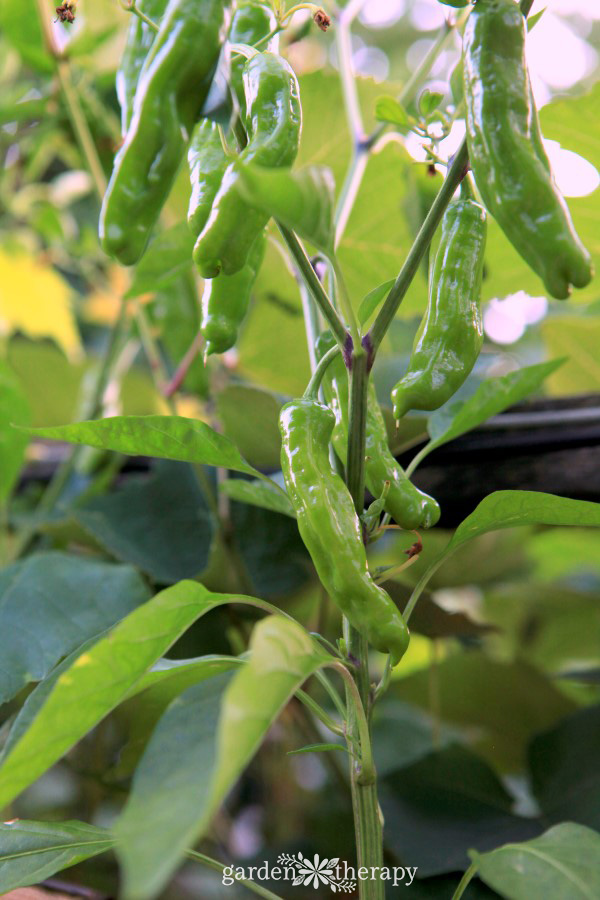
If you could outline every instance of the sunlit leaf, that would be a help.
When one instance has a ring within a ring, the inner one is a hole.
[[[33,338],[51,338],[70,356],[76,356],[82,349],[70,302],[70,288],[55,270],[24,253],[17,253],[2,249],[0,253],[0,331],[10,334],[19,331]]]
[[[131,455],[147,456],[224,467],[256,476],[257,471],[244,460],[232,442],[201,421],[175,416],[117,416],[104,419],[77,423],[70,425],[41,428],[28,430],[40,437],[86,445]]]
[[[569,822],[553,827],[539,837],[524,843],[511,843],[484,854],[472,853],[478,876],[507,900],[530,900],[534,897],[542,897],[546,900],[595,900],[600,894],[600,834],[584,826]]]

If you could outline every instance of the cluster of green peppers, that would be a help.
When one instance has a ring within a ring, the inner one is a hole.
[[[525,58],[525,21],[516,0],[478,0],[465,26],[462,69],[470,166],[481,198],[517,251],[543,281],[551,296],[564,300],[573,287],[585,287],[593,277],[592,259],[575,232],[565,201],[556,186],[544,146]],[[471,372],[482,346],[482,323],[479,305],[485,243],[485,211],[467,192],[466,198],[451,203],[442,222],[440,243],[430,271],[428,307],[414,342],[408,368],[392,392],[393,410],[398,420],[411,409],[434,411],[450,399]],[[455,7],[468,5],[462,0],[442,0]]]
[[[100,216],[100,238],[105,251],[127,266],[136,263],[143,254],[174,181],[187,146],[192,190],[188,218],[196,243],[194,257],[201,275],[206,279],[200,327],[206,341],[206,353],[221,353],[233,346],[246,311],[265,246],[264,230],[269,219],[240,196],[236,166],[223,143],[240,144],[239,162],[250,161],[266,167],[291,166],[297,154],[301,122],[298,82],[288,63],[272,51],[273,43],[247,60],[234,54],[230,76],[237,126],[224,136],[218,124],[199,116],[208,96],[226,35],[231,44],[261,45],[275,29],[276,21],[270,3],[247,0],[236,5],[220,0],[144,0],[138,5],[146,18],[158,24],[158,32],[140,17],[133,15],[117,79],[117,90],[122,112],[123,144],[116,157]]]

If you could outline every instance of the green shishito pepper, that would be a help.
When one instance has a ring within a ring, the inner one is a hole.
[[[170,191],[186,146],[185,132],[189,135],[207,96],[219,55],[229,3],[222,0],[169,0],[160,28],[142,68],[134,101],[133,116],[123,145],[117,155],[100,215],[100,237],[105,251],[126,266],[138,261],[146,247],[152,230]]]
[[[192,232],[197,240],[207,221],[227,167],[230,162],[223,148],[218,125],[210,120],[201,120],[195,127],[188,152],[188,161],[192,190],[188,213],[188,222]],[[239,5],[233,17],[228,37],[229,42],[253,45],[268,35],[275,28],[276,21],[271,7],[258,2],[247,2]],[[245,62],[244,58],[235,54],[231,64],[231,83],[239,105],[245,107],[242,75]]]
[[[243,73],[244,91],[247,102],[245,119],[249,138],[248,143],[239,156],[240,163],[250,162],[269,168],[292,165],[297,154],[301,127],[301,112],[298,83],[295,74],[287,62],[276,54],[267,52],[256,54],[246,62]],[[227,169],[208,220],[194,247],[194,259],[203,278],[214,278],[222,271],[229,276],[242,269],[257,237],[268,223],[268,215],[248,205],[237,188],[240,176],[233,162]]]
[[[138,16],[132,14],[127,36],[126,43],[116,77],[116,89],[121,111],[121,134],[125,135],[132,119],[134,98],[141,71],[156,36],[156,31]],[[138,0],[137,6],[145,15],[158,24],[165,11],[168,0]]]
[[[481,349],[483,337],[480,297],[487,227],[485,211],[479,204],[469,199],[451,201],[442,221],[440,241],[430,274],[428,307],[415,339],[407,371],[391,392],[395,418],[399,420],[410,410],[434,410],[440,407],[457,391],[473,368]]]
[[[223,353],[235,344],[239,328],[247,312],[253,287],[264,256],[266,241],[266,233],[262,232],[251,249],[247,262],[240,271],[230,276],[223,273],[215,278],[206,281],[202,298],[200,330],[206,341],[205,351],[206,355]]]
[[[282,408],[279,422],[282,439],[281,463],[287,491],[296,513],[300,535],[310,554],[321,582],[332,599],[351,623],[379,651],[391,654],[395,664],[405,654],[409,640],[408,629],[401,614],[385,591],[375,584],[369,572],[361,528],[350,493],[341,477],[331,467],[328,448],[335,422],[334,413],[317,401],[306,397],[291,401]]]
[[[533,101],[525,57],[525,24],[518,5],[512,0],[479,0],[469,17],[464,33],[463,56],[464,90],[467,114],[467,138],[471,167],[483,201],[515,248],[529,265],[542,279],[549,293],[559,299],[567,298],[572,286],[583,287],[589,283],[593,274],[591,259],[575,232],[567,206],[552,177],[549,162],[543,146],[537,112]]]
[[[413,485],[393,456],[389,448],[386,425],[378,402],[373,383],[369,379],[367,402],[365,480],[368,489],[376,499],[382,495],[386,482],[390,484],[385,500],[385,509],[400,527],[409,530],[432,527],[439,520],[440,510],[437,501]],[[334,448],[342,463],[346,465],[349,420],[348,395],[349,385],[346,367],[340,354],[328,366],[322,383],[325,399],[334,412],[336,420],[332,438]],[[316,356],[320,359],[337,343],[331,332],[325,332],[317,339]]]
[[[276,26],[276,19],[270,5],[252,0],[238,4],[236,11],[233,17],[228,37],[230,43],[245,44],[253,46],[271,33]],[[245,114],[246,108],[243,79],[245,60],[240,54],[233,54],[231,61],[231,71],[230,80],[242,113]],[[262,46],[261,50],[273,49],[271,45],[267,47]]]

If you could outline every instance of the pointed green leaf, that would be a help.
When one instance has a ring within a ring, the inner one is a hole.
[[[375,106],[375,116],[378,121],[401,126],[407,126],[410,120],[408,114],[403,106],[393,97],[388,94],[377,99]]]
[[[297,623],[274,615],[260,622],[253,631],[250,660],[233,677],[223,696],[217,729],[214,725],[218,695],[225,675],[192,689],[171,705],[155,731],[135,775],[132,792],[116,828],[119,839],[118,853],[124,872],[125,896],[132,900],[154,896],[164,885],[186,850],[208,826],[212,817],[258,748],[268,730],[284,706],[307,678],[331,659]],[[170,770],[176,769],[186,775],[165,775],[165,761],[171,760]]]
[[[272,482],[266,482],[261,480],[249,481],[238,479],[228,479],[220,484],[220,488],[227,496],[236,501],[260,507],[295,518],[295,512],[287,495]]]
[[[493,416],[516,404],[537,390],[546,378],[560,367],[566,360],[562,358],[526,367],[502,376],[487,379],[481,383],[472,395],[463,401],[447,404],[430,416],[427,426],[431,439],[418,455],[419,463],[435,449],[485,422]]]
[[[32,433],[44,438],[81,444],[131,455],[147,456],[222,467],[254,475],[259,474],[242,457],[233,443],[201,421],[175,416],[119,416],[61,426],[27,429]]]
[[[56,552],[34,555],[5,569],[0,587],[0,703],[6,702],[28,683],[44,679],[61,658],[72,652],[90,638],[100,634],[150,598],[150,592],[138,574],[132,567],[106,563]]]
[[[76,821],[47,823],[16,819],[10,823],[0,824],[0,891],[2,895],[17,888],[36,884],[64,869],[91,857],[110,850],[116,842],[106,830]]]
[[[396,279],[390,279],[377,287],[368,293],[361,302],[358,312],[358,318],[361,325],[366,323],[386,296],[394,284]]]
[[[341,744],[329,743],[314,743],[295,750],[288,751],[287,755],[296,755],[315,752],[326,752],[334,750],[340,750],[348,753],[347,747]]]
[[[445,556],[466,542],[486,532],[523,525],[539,524],[548,525],[564,525],[600,527],[600,504],[567,498],[541,492],[505,490],[495,492],[487,496],[465,520],[459,525],[445,551]]]
[[[531,841],[507,844],[485,854],[470,853],[477,867],[478,876],[489,886],[508,900],[531,900],[538,897],[547,900],[596,900],[600,895],[600,834],[584,826],[568,822],[557,825]]]
[[[419,109],[423,116],[428,117],[439,107],[443,99],[443,95],[442,93],[430,91],[429,89],[425,89],[419,98],[418,103]]]
[[[335,184],[331,170],[324,166],[308,166],[296,172],[284,169],[267,169],[248,164],[238,167],[240,178],[240,190],[248,202],[274,217],[325,253],[332,251],[334,234]]]
[[[110,631],[82,653],[73,655],[67,666],[63,666],[58,677],[49,676],[50,689],[44,681],[30,697],[14,724],[0,759],[0,807],[7,804],[65,754],[69,749],[130,694],[132,689],[145,673],[193,622],[215,607],[230,602],[248,603],[272,611],[272,606],[254,598],[212,593],[199,583],[184,581],[163,591],[131,613]],[[37,704],[35,718],[31,714],[31,704]]]
[[[0,359],[0,505],[6,502],[15,484],[24,460],[25,452],[28,441],[27,435],[11,426],[14,425],[26,426],[30,420],[30,414],[29,405],[17,377],[11,368],[5,361]]]

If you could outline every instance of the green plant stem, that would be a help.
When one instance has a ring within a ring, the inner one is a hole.
[[[464,874],[456,890],[453,895],[452,900],[460,900],[462,897],[467,887],[476,874],[477,870],[476,864],[472,863]]]
[[[317,365],[304,393],[304,398],[309,398],[316,399],[325,373],[333,359],[340,354],[340,348],[336,345],[329,350],[322,358]]]
[[[429,453],[430,451],[430,442],[428,442],[414,457],[409,464],[405,470],[405,474],[410,478],[418,466]]]
[[[447,207],[467,170],[468,162],[467,142],[465,138],[459,148],[438,194],[418,233],[395,283],[388,294],[370,330],[370,336],[374,352],[376,352],[393,320],[401,303],[404,298]]]
[[[381,866],[383,862],[383,839],[382,824],[377,796],[376,772],[372,763],[368,725],[370,704],[370,688],[368,658],[368,646],[365,638],[344,619],[344,633],[348,655],[357,665],[356,676],[346,672],[347,735],[351,741],[360,740],[361,754],[366,751],[369,766],[366,779],[355,759],[350,761],[350,778],[355,829],[358,866]],[[364,502],[364,473],[367,393],[368,381],[368,361],[366,349],[362,345],[353,351],[350,368],[350,406],[346,481],[358,514],[362,513]],[[384,900],[384,882],[375,879],[360,882],[360,900]],[[347,679],[352,679],[352,689]]]
[[[216,860],[200,852],[189,849],[185,852],[187,856],[218,872],[223,873],[226,868],[233,868],[234,872],[231,877],[241,884],[253,893],[267,900],[284,900],[280,896],[275,894],[262,886],[248,879],[240,878],[236,876],[234,867],[228,867]]]
[[[314,269],[306,252],[294,232],[277,222],[279,230],[306,286],[326,321],[329,325],[340,346],[344,347],[347,335],[345,327],[336,312]]]
[[[295,692],[298,698],[313,714],[327,728],[333,733],[340,737],[344,737],[344,731],[342,727],[332,719],[324,709],[311,697],[303,690],[300,689]]]
[[[129,3],[123,3],[123,7],[126,11],[131,13],[135,15],[139,18],[153,30],[158,33],[159,26],[152,20],[141,11],[137,6],[135,2],[131,2]]]

